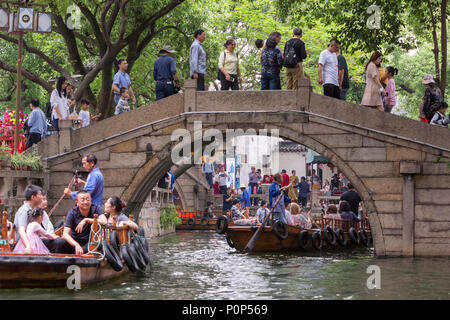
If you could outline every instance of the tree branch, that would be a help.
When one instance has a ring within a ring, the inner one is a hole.
[[[120,7],[116,2],[113,10],[111,14],[111,16],[107,24],[107,30],[110,35],[111,33],[111,32],[117,18],[117,16],[120,11]]]
[[[106,24],[106,16],[114,1],[115,0],[108,0],[106,4],[103,8],[101,14],[101,28],[103,33],[103,37],[105,40],[107,48],[112,46],[110,35],[110,34],[107,29]]]
[[[45,89],[49,94],[51,93],[53,89],[52,85],[40,77],[36,74],[26,69],[22,69],[22,75],[27,79],[39,85]],[[17,73],[17,68],[9,65],[0,60],[0,69],[13,73]]]
[[[127,18],[126,15],[126,6],[129,1],[130,0],[124,0],[121,5],[120,8],[122,14],[121,27],[119,36],[117,40],[114,44],[114,46],[116,46],[120,44],[123,40],[126,29]]]

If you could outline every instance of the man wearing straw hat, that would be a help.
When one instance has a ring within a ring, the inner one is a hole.
[[[428,123],[430,123],[434,115],[439,108],[440,104],[443,101],[443,97],[440,89],[435,82],[431,74],[425,74],[422,82],[426,87],[424,95],[423,100],[420,106],[420,117],[423,121],[426,119]]]
[[[249,219],[249,210],[251,206],[251,202],[250,195],[245,185],[243,184],[241,184],[239,188],[242,192],[242,197],[240,198],[239,199],[241,203],[241,208],[245,210],[246,212],[246,218]]]
[[[171,57],[171,53],[176,52],[169,47],[171,46],[165,45],[160,51],[161,56],[155,61],[154,66],[154,71],[153,76],[156,83],[156,100],[159,100],[165,98],[174,94],[174,86],[173,82],[175,79],[176,87],[180,89],[180,83],[177,74],[175,60]]]

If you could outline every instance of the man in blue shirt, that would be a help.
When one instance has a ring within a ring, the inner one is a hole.
[[[282,191],[288,189],[290,185],[282,188],[280,188],[280,186],[282,182],[282,177],[280,173],[278,173],[274,175],[274,181],[271,185],[269,189],[269,208],[272,208],[278,198],[282,193]],[[273,216],[275,220],[279,220],[285,224],[287,223],[285,215],[285,208],[284,199],[281,199],[278,203],[278,204],[273,210]]]
[[[309,185],[306,181],[306,179],[305,177],[301,177],[301,181],[298,185],[299,188],[298,203],[302,205],[302,207],[306,207],[308,194],[310,191]]]
[[[190,74],[191,78],[197,80],[197,91],[204,91],[205,89],[206,60],[206,53],[203,48],[202,44],[206,38],[205,32],[200,29],[194,32],[194,36],[195,40],[192,44],[190,50]]]
[[[29,135],[26,145],[26,149],[30,148],[32,145],[37,143],[41,141],[42,137],[44,137],[47,131],[47,126],[45,114],[43,112],[39,107],[39,99],[33,99],[30,104],[32,111],[29,116],[27,123],[30,128]]]
[[[91,153],[89,153],[82,158],[83,167],[89,172],[88,179],[84,181],[78,178],[78,184],[85,184],[83,191],[88,192],[91,196],[92,200],[92,204],[102,207],[104,184],[104,179],[102,174],[97,166],[97,159],[95,155]],[[64,192],[67,196],[71,196],[73,200],[76,200],[76,196],[78,193],[78,191],[74,191],[72,192],[69,188],[65,188]]]
[[[129,76],[126,72],[128,68],[128,64],[126,60],[122,59],[121,58],[118,62],[118,66],[119,70],[115,75],[113,79],[113,84],[112,88],[114,93],[114,101],[116,106],[121,96],[120,89],[124,88],[128,89],[129,93],[132,98],[132,104],[135,105],[136,101],[134,93],[131,87],[131,81]]]
[[[174,88],[173,81],[175,78],[176,86],[180,89],[180,83],[178,78],[176,69],[175,60],[171,57],[171,53],[176,52],[170,48],[172,47],[166,45],[160,51],[161,56],[156,60],[154,64],[154,68],[153,77],[156,82],[156,100],[159,100],[174,94]]]

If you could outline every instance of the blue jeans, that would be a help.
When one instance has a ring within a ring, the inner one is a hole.
[[[346,99],[348,88],[342,88],[342,90],[340,92],[340,96],[341,100],[347,101],[346,100]]]
[[[174,86],[172,81],[157,81],[156,84],[156,101],[165,98],[174,94]]]
[[[274,74],[268,73],[263,72],[261,75],[261,90],[277,90],[281,89],[280,78],[279,72],[278,74]]]
[[[210,187],[211,190],[212,188],[213,183],[212,178],[212,173],[205,173],[205,176],[208,183]]]
[[[115,105],[117,105],[121,97],[121,95],[115,94],[114,95],[114,99]]]

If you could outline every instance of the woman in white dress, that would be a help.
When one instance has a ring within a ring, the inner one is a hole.
[[[68,102],[66,89],[68,85],[67,79],[64,77],[59,77],[57,81],[56,88],[52,92],[50,100],[52,108],[52,124],[55,129],[59,132],[59,120],[67,120],[69,116],[69,106]]]

